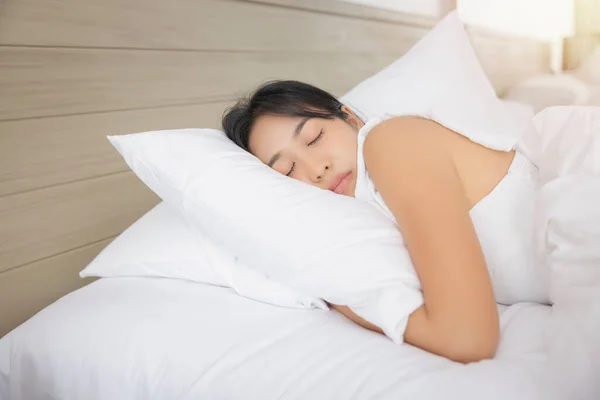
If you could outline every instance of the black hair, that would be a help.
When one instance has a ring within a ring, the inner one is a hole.
[[[258,87],[255,92],[247,97],[241,99],[232,107],[225,110],[222,119],[222,127],[228,138],[245,150],[249,151],[249,136],[254,123],[259,117],[267,114],[281,116],[319,118],[332,119],[336,117],[346,121],[349,115],[341,109],[343,104],[335,97],[326,91],[306,83],[292,80],[274,80],[265,83]]]

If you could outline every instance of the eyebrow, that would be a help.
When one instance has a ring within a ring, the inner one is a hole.
[[[312,119],[312,117],[305,117],[299,122],[294,130],[293,134],[293,138],[297,137],[308,120]],[[267,165],[271,168],[275,162],[281,157],[281,153],[277,152],[272,156]]]

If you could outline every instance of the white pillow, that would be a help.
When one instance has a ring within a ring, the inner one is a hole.
[[[127,276],[172,278],[192,281],[233,288],[238,294],[259,301],[292,308],[307,308],[316,307],[328,310],[327,305],[321,300],[293,290],[271,279],[261,272],[247,267],[238,261],[234,255],[217,247],[208,239],[192,228],[179,212],[162,201],[139,219],[102,250],[95,259],[80,272],[80,277],[118,277]]]
[[[478,61],[473,48],[456,11],[446,16],[440,23],[403,56],[373,76],[360,83],[339,100],[368,117],[377,116],[383,113],[394,115],[416,115],[432,119],[480,144],[494,149],[507,151],[512,149],[519,135],[530,127],[531,121],[524,125],[522,120],[513,119],[502,101],[497,98],[495,91]]]
[[[502,99],[505,109],[509,112],[514,119],[523,126],[527,126],[532,123],[535,112],[533,106],[519,101],[514,101],[510,100]]]
[[[255,157],[238,147],[219,131],[208,129],[169,130],[108,137],[142,181],[167,202],[179,208],[190,222],[217,245],[228,249],[246,264],[299,291],[335,304],[350,305],[356,313],[380,327],[393,339],[400,343],[408,315],[422,304],[420,285],[396,225],[369,203],[317,188],[289,178],[272,170]]]
[[[361,317],[378,326],[397,343],[402,342],[408,316],[423,303],[419,281],[396,225],[371,204],[323,190],[289,178],[274,171],[234,144],[221,132],[209,128],[151,132],[108,137],[135,173],[164,200],[181,210],[190,223],[218,245],[239,256],[241,261],[292,288],[335,304],[348,305]],[[416,47],[394,65],[351,91],[344,99],[367,112],[382,112],[428,116],[484,145],[508,150],[513,146],[520,128],[497,98],[474,56],[468,58],[471,44],[454,12],[428,34]],[[402,88],[412,93],[401,93]]]
[[[540,75],[529,78],[515,85],[508,90],[503,98],[524,103],[531,105],[536,113],[541,111],[548,107],[562,105],[584,105],[589,102],[593,94],[593,86],[587,83],[574,75],[565,73],[561,74],[552,74]]]

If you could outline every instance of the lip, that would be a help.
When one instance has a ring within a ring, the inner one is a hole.
[[[340,194],[345,192],[350,181],[351,175],[351,171],[349,172],[342,173],[336,176],[336,177],[330,186],[329,189],[335,193]]]

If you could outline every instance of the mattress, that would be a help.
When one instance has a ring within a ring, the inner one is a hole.
[[[542,371],[546,356],[543,337],[552,309],[545,305],[523,303],[507,307],[499,306],[502,333],[496,359],[465,365],[450,361],[406,344],[396,345],[387,337],[360,327],[333,310],[283,308],[241,297],[228,288],[172,279],[144,278],[104,278],[69,294],[45,309],[0,340],[0,399],[60,399],[232,399],[337,399],[550,399]]]

